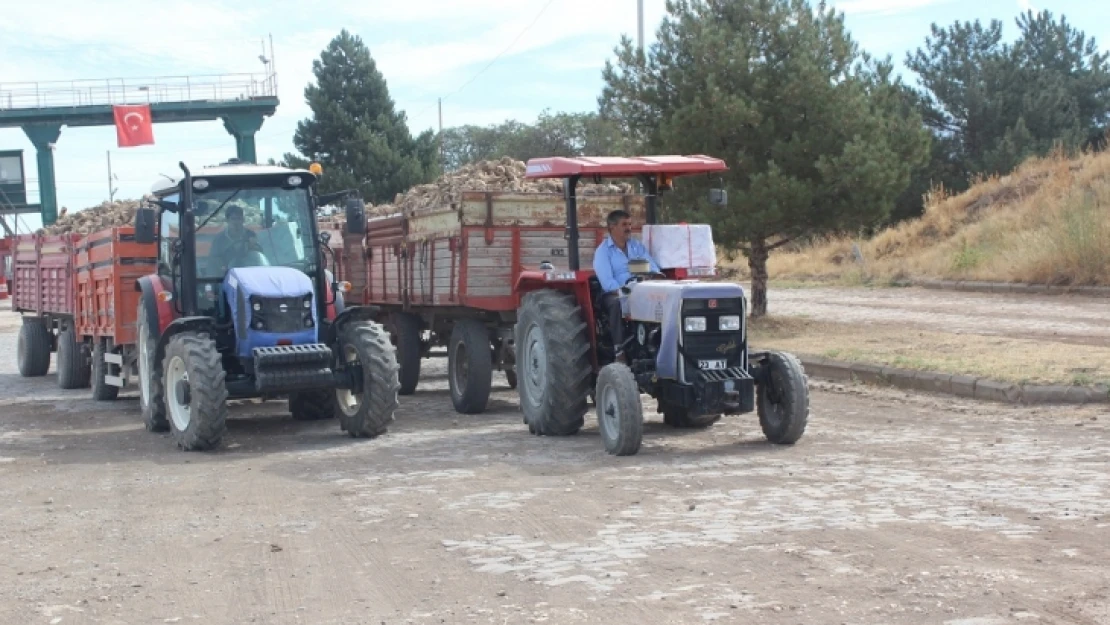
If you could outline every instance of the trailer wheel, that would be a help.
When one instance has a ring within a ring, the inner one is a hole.
[[[104,361],[105,354],[111,351],[107,344],[107,339],[101,340],[94,339],[94,345],[92,354],[91,375],[92,396],[95,401],[110,401],[118,398],[119,387],[107,384],[105,380],[105,376],[112,374],[112,367]]]
[[[346,323],[339,331],[338,350],[341,366],[361,365],[360,389],[336,389],[335,396],[341,428],[354,438],[371,438],[385,433],[393,420],[395,411],[398,406],[398,367],[395,350],[384,327],[374,322]]]
[[[306,391],[290,394],[288,401],[288,406],[294,420],[303,421],[311,421],[333,419],[336,413],[335,394],[328,390]]]
[[[758,414],[762,430],[769,441],[778,444],[793,444],[804,434],[809,412],[809,401],[807,379],[800,361],[791,354],[779,352],[768,352],[766,363],[760,366],[769,367],[770,384],[758,384],[756,401]]]
[[[625,364],[613,363],[602,368],[598,376],[596,395],[598,399],[597,416],[603,446],[609,454],[620,456],[633,455],[639,451],[642,442],[643,426],[642,404],[638,386],[632,372]]]
[[[172,337],[167,346],[163,369],[166,400],[173,436],[178,446],[187,451],[212,449],[218,445],[226,432],[227,407],[226,402],[228,393],[225,384],[225,372],[215,342],[206,335],[192,332],[183,332]]]
[[[448,375],[451,398],[456,411],[463,414],[475,414],[483,412],[488,404],[491,389],[493,366],[491,356],[489,332],[482,322],[470,319],[462,319],[454,324],[449,342],[448,363]]]
[[[592,389],[592,367],[589,356],[591,347],[581,309],[572,295],[550,290],[541,290],[524,295],[515,330],[516,370],[522,378],[518,388],[522,412],[531,433],[538,435],[574,435],[582,427],[587,410],[586,399]]]
[[[90,380],[90,361],[86,346],[78,340],[75,329],[71,325],[60,332],[58,336],[57,357],[57,383],[60,388],[69,390],[89,387]]]
[[[43,320],[36,317],[23,317],[23,324],[18,335],[17,348],[18,369],[22,377],[40,377],[46,375],[49,369],[51,354],[51,337]]]
[[[421,340],[421,321],[418,317],[409,313],[400,312],[390,315],[390,320],[395,338],[397,359],[399,366],[399,395],[410,395],[414,393],[418,385],[424,349]]]
[[[515,368],[506,368],[504,372],[505,374],[506,380],[511,390],[512,389],[516,389],[518,384],[517,374],[516,373]]]
[[[167,412],[163,382],[155,359],[157,344],[156,328],[150,326],[145,305],[140,301],[137,317],[138,353],[140,404],[145,427],[150,432],[167,432],[170,428]]]

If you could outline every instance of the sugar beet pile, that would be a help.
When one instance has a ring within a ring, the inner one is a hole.
[[[375,206],[367,204],[367,215],[380,216],[398,213],[421,212],[457,203],[464,191],[494,191],[524,193],[543,193],[562,194],[562,179],[525,180],[526,166],[524,162],[505,157],[501,159],[478,162],[447,173],[432,183],[418,185],[395,197],[393,203]],[[134,216],[140,204],[139,200],[121,200],[102,204],[70,214],[64,208],[56,223],[40,230],[41,233],[55,235],[73,233],[85,235],[111,227],[133,225]],[[613,184],[581,184],[578,191],[584,195],[621,194],[633,192],[632,185],[625,183]],[[343,211],[320,219],[334,227],[342,227],[344,220]]]

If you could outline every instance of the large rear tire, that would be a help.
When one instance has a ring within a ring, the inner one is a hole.
[[[493,366],[491,354],[489,332],[482,322],[470,319],[462,319],[454,324],[449,342],[448,361],[448,375],[451,398],[456,411],[463,414],[475,414],[483,412],[486,408],[491,390]]]
[[[400,312],[392,314],[390,318],[396,345],[396,355],[399,367],[399,381],[400,385],[398,393],[402,395],[412,395],[418,386],[422,361],[422,347],[421,340],[422,324],[420,318],[409,313]]]
[[[336,401],[341,428],[354,438],[371,438],[386,433],[389,423],[395,420],[395,412],[398,406],[399,372],[395,349],[384,327],[378,323],[366,322],[345,324],[339,331],[337,350],[342,364],[350,365],[361,364],[362,371],[361,392],[356,393],[349,389],[335,389]]]
[[[163,368],[163,385],[167,389],[166,402],[174,440],[181,449],[187,451],[200,451],[212,449],[218,446],[226,432],[227,407],[226,402],[228,394],[225,383],[225,372],[215,342],[205,334],[184,332],[172,337],[167,345]]]
[[[90,359],[85,345],[78,341],[75,329],[70,325],[59,333],[57,351],[57,381],[59,388],[68,390],[88,387],[90,382]]]
[[[779,352],[768,352],[766,366],[770,367],[769,376],[772,384],[757,384],[756,404],[761,427],[765,436],[770,442],[778,444],[792,444],[801,438],[806,428],[809,412],[809,400],[807,379],[800,361],[791,354]]]
[[[590,345],[588,330],[581,309],[572,295],[550,290],[541,290],[524,295],[515,330],[516,370],[521,379],[518,388],[524,419],[532,433],[538,435],[574,435],[582,427],[588,407],[586,401],[591,389],[592,365],[589,357]]]
[[[92,396],[95,401],[110,401],[118,398],[119,387],[107,384],[104,376],[120,374],[113,372],[113,367],[104,361],[104,355],[109,351],[106,339],[94,339],[94,346],[92,354],[91,373]]]
[[[157,344],[157,327],[152,327],[148,319],[146,306],[140,300],[137,316],[138,356],[140,403],[144,424],[147,430],[153,432],[166,432],[171,428],[167,416],[165,392],[160,365],[155,361]]]
[[[51,354],[51,337],[44,321],[36,317],[23,317],[23,323],[18,336],[17,345],[17,354],[18,368],[22,377],[38,377],[45,376],[49,369]]]
[[[622,363],[612,363],[602,368],[599,374],[596,388],[597,406],[597,417],[603,446],[609,454],[620,456],[635,455],[641,447],[643,428],[642,404],[638,386],[630,369]]]

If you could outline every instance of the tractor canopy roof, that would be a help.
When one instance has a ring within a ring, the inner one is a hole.
[[[641,175],[665,175],[669,176],[690,175],[727,171],[728,167],[723,160],[703,155],[682,156],[678,155],[661,155],[657,156],[627,157],[547,157],[530,159],[527,163],[526,178],[565,178],[573,176],[618,178],[637,177]]]
[[[285,184],[291,176],[301,177],[301,185],[309,184],[316,179],[316,175],[305,169],[237,162],[233,160],[219,165],[202,167],[191,172],[194,182],[198,179],[211,179],[215,187],[218,181],[227,180],[233,182],[253,179],[254,184],[266,184],[278,186]],[[151,192],[156,195],[170,193],[176,190],[184,175],[175,177],[163,176],[152,185]]]

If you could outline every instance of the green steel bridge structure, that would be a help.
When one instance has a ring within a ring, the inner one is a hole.
[[[58,209],[54,159],[54,150],[63,127],[114,126],[113,105],[150,104],[152,123],[163,123],[222,120],[225,129],[234,139],[238,158],[245,162],[257,162],[255,137],[266,117],[273,115],[279,103],[276,74],[270,72],[263,74],[235,74],[169,77],[96,79],[32,83],[0,83],[0,127],[20,127],[35,147],[38,173],[39,203],[30,203],[26,193],[21,150],[0,153],[0,216],[39,212],[44,226],[56,222]]]

